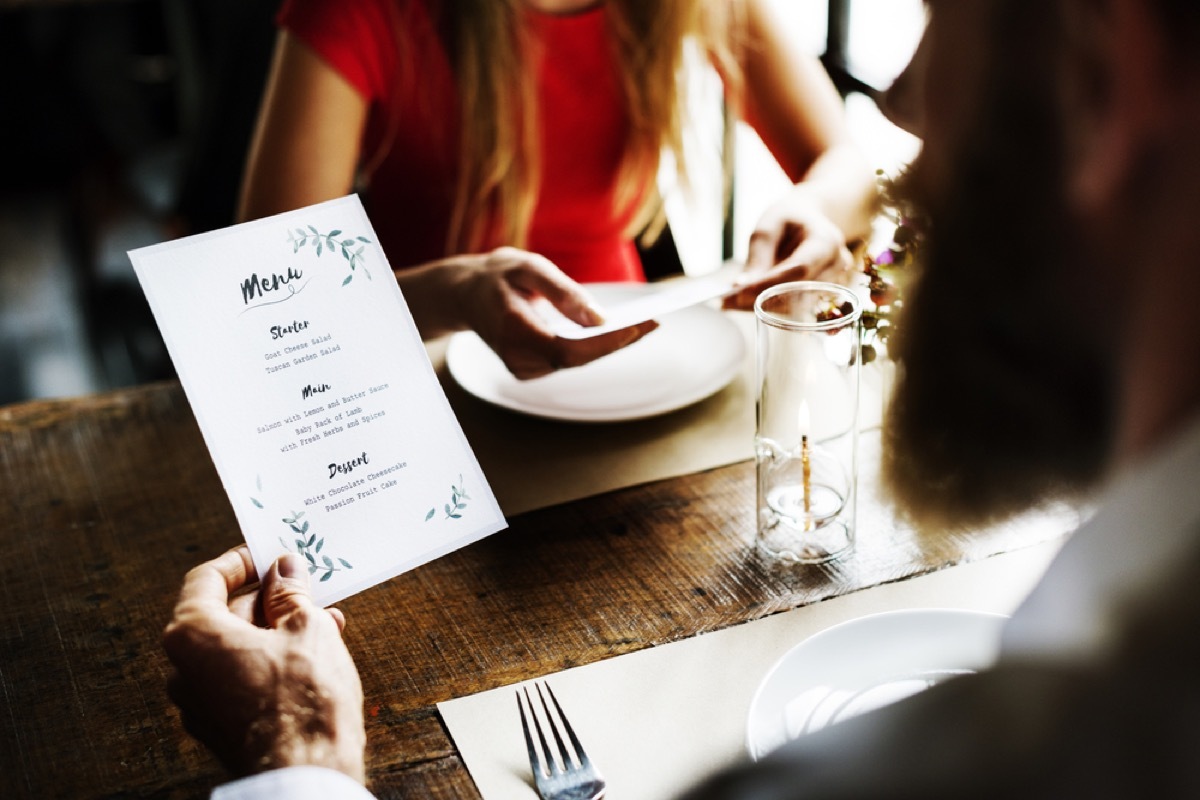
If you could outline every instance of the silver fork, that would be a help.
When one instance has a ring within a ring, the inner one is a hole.
[[[543,727],[527,687],[524,687],[525,703],[521,698],[521,691],[517,691],[517,701],[532,771],[539,796],[544,800],[598,800],[605,795],[606,783],[589,759],[548,684],[543,683],[534,685],[556,747],[552,750],[543,731]],[[530,719],[540,747],[539,751],[530,730]],[[572,747],[569,752],[560,730],[564,732]],[[543,686],[556,713],[552,713],[543,691]]]

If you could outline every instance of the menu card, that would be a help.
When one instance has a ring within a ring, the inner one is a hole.
[[[129,254],[260,574],[283,552],[296,552],[308,561],[315,600],[325,606],[506,527],[503,516],[437,380],[418,331],[358,197],[353,195],[295,211],[135,251]]]
[[[587,339],[639,324],[696,305],[731,295],[739,289],[736,279],[744,268],[741,263],[729,261],[716,272],[703,277],[666,281],[655,291],[619,304],[601,309],[604,319],[600,325],[582,326],[559,313],[549,302],[542,299],[535,306],[554,335],[567,339]]]

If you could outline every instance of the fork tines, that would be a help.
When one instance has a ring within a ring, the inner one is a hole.
[[[545,800],[596,800],[604,795],[605,783],[588,757],[549,685],[542,683],[534,685],[541,708],[540,716],[527,687],[523,688],[525,700],[521,700],[522,692],[517,691],[517,701],[532,771],[539,795]],[[543,718],[553,740],[553,749],[544,732]],[[569,749],[563,737],[563,732],[570,744]],[[531,721],[537,744],[530,729]]]

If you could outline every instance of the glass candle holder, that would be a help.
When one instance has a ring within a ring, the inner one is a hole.
[[[756,393],[757,533],[759,547],[773,556],[801,563],[819,563],[845,555],[854,550],[857,484],[857,421],[860,385],[861,303],[857,295],[845,286],[820,282],[797,282],[777,285],[763,292],[755,303],[757,347]]]

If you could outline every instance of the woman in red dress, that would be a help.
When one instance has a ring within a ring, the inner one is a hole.
[[[752,237],[740,305],[750,305],[758,288],[780,280],[815,276],[850,264],[846,242],[866,235],[874,196],[873,175],[846,136],[839,98],[816,60],[798,54],[782,37],[763,0],[287,0],[278,17],[282,29],[243,185],[240,216],[249,220],[359,191],[423,337],[470,328],[478,332],[520,378],[586,362],[631,343],[653,328],[653,322],[582,341],[559,340],[545,328],[530,302],[540,295],[582,325],[600,321],[580,282],[645,280],[633,241],[639,233],[661,229],[662,206],[654,185],[661,152],[671,149],[683,171],[685,49],[691,41],[705,51],[725,81],[727,97],[756,130],[796,185],[768,210]]]

